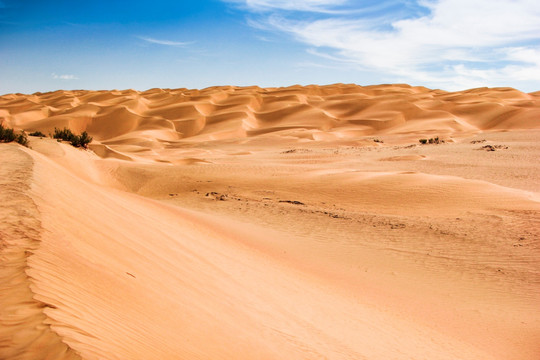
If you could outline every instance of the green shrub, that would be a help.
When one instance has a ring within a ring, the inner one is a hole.
[[[80,147],[87,148],[88,142],[89,144],[92,140],[92,136],[91,138],[85,130],[81,135],[77,136],[73,136],[75,137],[71,140],[71,145],[75,146],[76,147]]]
[[[80,136],[80,143],[82,147],[87,148],[87,145],[93,140],[92,136],[91,138],[85,130]]]
[[[70,141],[70,144],[75,147],[80,147],[79,138],[78,136],[74,136]]]
[[[10,142],[15,141],[16,136],[13,129],[9,128],[4,128],[4,127],[1,123],[0,125],[0,142]]]
[[[87,148],[87,146],[92,140],[92,136],[91,138],[85,130],[81,135],[74,135],[70,129],[66,128],[62,130],[55,128],[55,133],[54,131],[53,138],[60,140],[69,141],[72,146],[76,147],[80,147]]]
[[[27,135],[31,136],[42,137],[46,137],[46,135],[39,131],[34,131],[36,132],[32,132]]]
[[[418,141],[422,144],[428,144],[426,143],[433,144],[437,144],[444,143],[444,141],[440,139],[438,138],[440,137],[437,137],[433,138],[425,139],[421,139]]]
[[[20,133],[16,135],[15,140],[18,143],[26,147],[28,147],[28,139],[26,134],[22,131]]]
[[[0,142],[12,142],[14,141],[24,146],[28,146],[28,142],[27,135],[22,131],[18,134],[16,134],[12,128],[5,128],[1,123],[0,125]]]
[[[62,130],[55,128],[54,131],[53,138],[71,142],[74,138],[75,136],[71,131],[70,129],[66,128],[65,128]]]

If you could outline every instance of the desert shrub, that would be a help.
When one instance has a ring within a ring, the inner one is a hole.
[[[24,146],[28,146],[28,142],[27,135],[22,131],[18,134],[16,134],[12,128],[5,128],[1,123],[0,125],[0,142],[12,142],[14,141]]]
[[[433,144],[438,144],[443,143],[445,142],[438,137],[434,137],[436,138],[422,139],[421,139],[418,141],[422,144],[428,144],[426,143]]]
[[[71,142],[74,138],[75,136],[68,127],[61,130],[57,128],[55,128],[54,131],[53,138]]]
[[[24,146],[28,147],[28,139],[26,134],[22,131],[20,133],[15,136],[15,141],[20,144]]]
[[[62,129],[62,130],[55,128],[55,131],[52,137],[59,140],[69,141],[72,146],[76,147],[80,147],[87,148],[88,143],[92,142],[92,136],[91,138],[85,130],[81,135],[74,135],[70,129],[66,128]]]
[[[16,136],[14,130],[10,128],[5,128],[1,123],[0,126],[0,142],[10,142],[15,141]]]
[[[45,137],[46,135],[39,131],[35,131],[28,134],[30,136]]]
[[[80,140],[79,136],[75,136],[70,140],[70,144],[75,147],[80,147]]]
[[[92,140],[92,136],[91,138],[85,130],[81,135],[76,136],[75,135],[71,141],[71,145],[75,146],[76,147],[80,147],[87,148],[87,146]]]

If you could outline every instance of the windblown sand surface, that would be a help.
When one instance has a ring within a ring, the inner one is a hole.
[[[0,96],[0,121],[13,128],[50,133],[56,128],[70,127],[76,134],[86,129],[94,139],[88,152],[49,138],[30,137],[30,148],[0,143],[0,359],[532,359],[540,357],[540,93],[525,94],[511,88],[477,89],[454,93],[404,85],[361,86],[337,85],[263,89],[256,87],[218,87],[200,90],[59,91],[34,95],[12,94]],[[438,137],[446,142],[420,146],[418,139]]]

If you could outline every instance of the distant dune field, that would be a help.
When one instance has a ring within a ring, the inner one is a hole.
[[[201,90],[171,89],[93,91],[77,90],[0,96],[0,123],[17,131],[50,133],[68,127],[76,134],[86,131],[94,138],[87,151],[47,137],[29,136],[29,149],[14,143],[0,144],[0,359],[465,359],[538,360],[540,351],[540,92],[526,94],[511,88],[483,88],[453,92],[401,85],[360,86],[349,84],[271,88],[223,86]]]

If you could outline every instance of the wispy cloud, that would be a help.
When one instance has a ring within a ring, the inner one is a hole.
[[[354,65],[357,69],[377,72],[387,80],[423,83],[451,89],[474,86],[491,86],[519,81],[540,84],[540,2],[532,0],[423,0],[400,2],[389,0],[380,1],[377,7],[360,5],[355,1],[332,1],[328,0],[294,1],[245,0],[244,4],[252,13],[247,23],[259,29],[284,33],[307,46],[312,54]],[[297,11],[311,12],[311,16],[298,16]],[[350,9],[348,13],[334,12],[345,8]],[[313,11],[318,11],[317,17],[312,15]]]
[[[72,74],[63,74],[59,75],[55,73],[52,73],[51,76],[53,79],[68,80],[78,80],[79,78]]]
[[[193,42],[183,42],[173,41],[160,39],[150,38],[152,37],[136,36],[140,39],[150,43],[168,46],[182,47],[187,46],[191,44],[193,44]]]
[[[336,7],[347,2],[347,0],[225,0],[223,1],[243,6],[251,11],[262,12],[272,10],[282,10],[301,11],[325,13],[332,13],[336,11]]]

